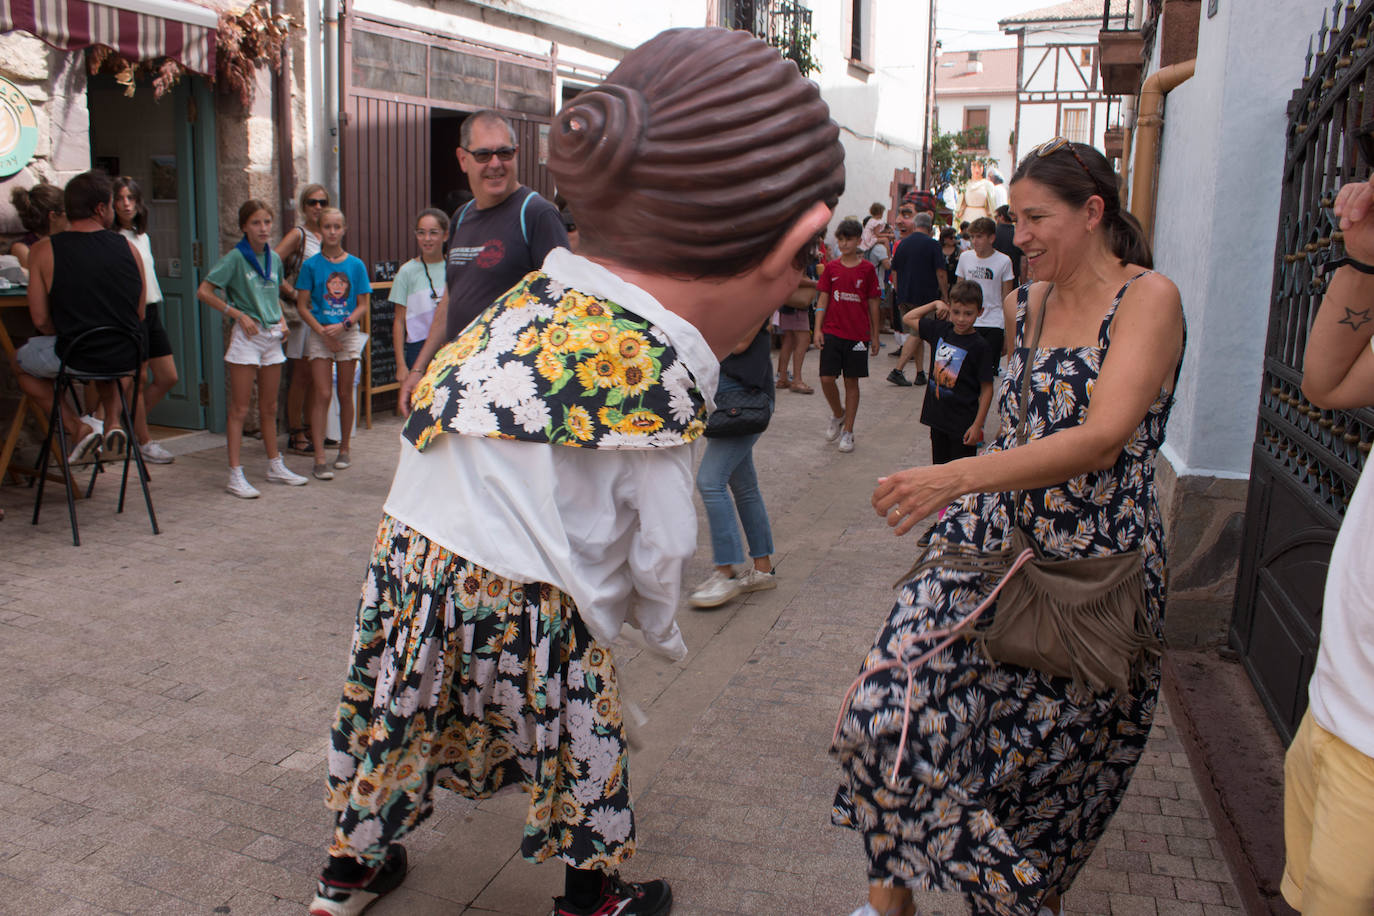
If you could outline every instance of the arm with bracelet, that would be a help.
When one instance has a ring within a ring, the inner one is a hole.
[[[1310,332],[1304,357],[1303,394],[1316,406],[1329,409],[1353,408],[1374,404],[1374,353],[1371,349],[1371,339],[1374,335],[1374,182],[1360,182],[1342,187],[1333,208],[1344,238],[1345,256],[1326,265],[1328,270],[1334,270]]]

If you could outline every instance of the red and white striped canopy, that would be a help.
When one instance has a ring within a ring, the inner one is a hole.
[[[194,73],[213,74],[215,64],[215,40],[218,16],[214,10],[179,0],[18,0],[0,0],[0,32],[24,30],[61,50],[77,50],[98,44],[110,46],[133,62],[169,56]]]

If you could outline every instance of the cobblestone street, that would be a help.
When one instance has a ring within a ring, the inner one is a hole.
[[[5,574],[0,580],[0,725],[8,738],[0,747],[0,912],[18,914],[301,914],[322,861],[330,823],[322,804],[327,731],[338,697],[363,568],[394,466],[399,421],[387,416],[355,437],[352,468],[299,489],[268,485],[260,444],[245,442],[247,475],[264,493],[251,502],[225,494],[223,447],[181,454],[172,466],[154,468],[153,495],[163,533],[152,537],[136,486],[123,516],[113,514],[118,475],[106,475],[92,500],[78,504],[83,546],[73,548],[59,488],[49,488],[40,526],[30,527],[32,490],[0,486]],[[917,421],[923,388],[900,389],[882,380],[892,364],[884,351],[864,385],[853,454],[842,455],[823,439],[825,400],[781,391],[778,412],[754,453],[777,545],[778,587],[705,613],[683,607],[679,617],[692,654],[676,665],[627,645],[617,646],[625,693],[644,715],[632,725],[632,779],[641,850],[625,870],[630,879],[665,875],[674,885],[675,914],[847,914],[865,899],[865,862],[858,836],[828,824],[838,770],[826,752],[839,703],[891,602],[891,584],[910,564],[914,538],[895,539],[868,504],[877,476],[928,459],[929,437]],[[1096,916],[1218,916],[1243,912],[1167,709],[1163,708],[1128,796],[1067,901],[1066,912]],[[517,854],[526,797],[517,793],[473,803],[441,790],[435,816],[407,839],[413,870],[403,887],[369,911],[378,914],[545,914],[562,883],[562,866],[526,864]],[[966,914],[962,900],[935,895],[920,899],[921,914]],[[690,589],[711,568],[703,517],[698,553],[683,583]],[[173,451],[211,443],[203,436],[168,442]],[[295,471],[308,471],[308,459],[287,456]],[[815,385],[815,355],[805,370]]]

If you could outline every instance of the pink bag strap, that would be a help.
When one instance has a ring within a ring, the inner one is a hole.
[[[1028,548],[1021,552],[985,599],[971,612],[954,625],[920,634],[907,634],[899,644],[896,658],[878,664],[861,672],[851,685],[845,696],[832,738],[832,746],[837,743],[844,716],[857,690],[868,677],[880,671],[897,668],[904,669],[907,677],[907,687],[903,711],[903,723],[896,760],[893,767],[892,780],[896,781],[904,752],[910,724],[911,700],[916,672],[933,657],[960,638],[960,631],[973,624],[990,607],[1005,584],[1023,565],[1034,558],[1034,552]],[[907,651],[915,645],[933,641],[940,640],[935,646],[909,663],[901,660]]]

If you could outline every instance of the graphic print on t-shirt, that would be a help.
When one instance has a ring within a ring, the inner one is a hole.
[[[979,280],[991,280],[995,278],[994,271],[989,267],[976,265],[971,267],[967,268],[967,279],[976,281]]]
[[[350,313],[349,302],[349,297],[351,286],[347,273],[343,271],[332,271],[325,282],[326,291],[324,308],[326,315],[332,318],[339,317],[345,317]]]
[[[447,258],[448,266],[453,267],[461,267],[470,263],[479,268],[490,268],[500,263],[505,256],[505,246],[502,240],[498,238],[492,238],[476,246],[458,246],[450,248]]]
[[[940,338],[935,349],[933,376],[936,398],[951,397],[962,366],[967,354],[966,350],[948,342],[944,338]]]

